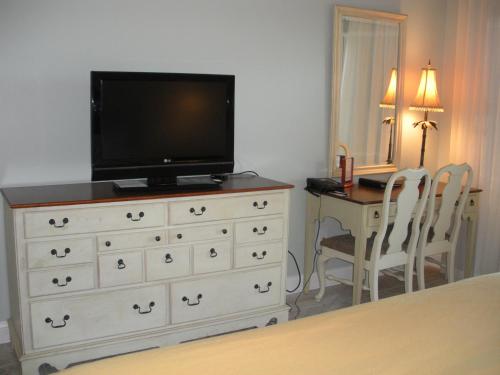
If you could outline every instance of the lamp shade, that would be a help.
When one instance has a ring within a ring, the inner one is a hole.
[[[442,112],[444,111],[440,104],[437,88],[436,79],[436,69],[432,68],[429,60],[429,64],[424,68],[422,70],[420,82],[417,94],[413,102],[408,109],[412,110],[423,111]]]
[[[388,84],[387,90],[384,97],[382,101],[379,105],[382,108],[390,108],[394,109],[395,107],[396,99],[397,77],[397,72],[396,68],[392,68],[391,73],[389,85]]]

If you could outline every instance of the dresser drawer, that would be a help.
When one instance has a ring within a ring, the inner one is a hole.
[[[281,282],[281,270],[279,266],[274,268],[264,269],[205,278],[200,280],[186,281],[173,283],[171,287],[171,303],[172,323],[179,323],[202,319],[268,306],[280,304]]]
[[[166,242],[166,235],[165,231],[150,231],[146,232],[142,232],[118,234],[111,235],[109,234],[100,235],[97,240],[98,246],[98,250],[102,251],[111,250],[124,249],[148,247],[154,247],[164,245]]]
[[[77,291],[90,289],[94,289],[94,267],[91,265],[84,265],[80,266],[64,268],[64,269],[57,268],[48,270],[28,272],[28,280],[29,294],[31,297]]]
[[[95,240],[92,238],[83,238],[79,239],[69,239],[53,241],[48,241],[32,242],[27,244],[27,252],[28,268],[34,268],[57,266],[61,266],[81,263],[92,262],[95,258]]]
[[[235,250],[235,267],[237,268],[255,266],[266,264],[279,262],[282,260],[283,252],[283,246],[282,242],[273,242],[275,243],[255,244],[253,245],[237,246]]]
[[[83,297],[77,297],[51,301],[37,302],[31,304],[31,319],[34,348],[39,348],[97,338],[158,327],[165,325],[167,316],[166,305],[166,293],[164,285],[143,288],[105,293]]]
[[[158,249],[149,249],[145,251],[146,261],[146,277],[148,281],[152,281],[172,278],[177,277],[185,276],[190,274],[190,254],[191,250],[190,246],[168,246]]]
[[[194,274],[213,272],[231,269],[231,241],[220,241],[218,242],[210,242],[202,244],[193,245],[194,270]]]
[[[100,287],[106,287],[130,284],[142,282],[142,274],[143,268],[142,255],[142,251],[130,251],[128,252],[124,252],[102,255],[99,256],[99,277]]]
[[[269,194],[263,194],[248,196],[236,197],[237,203],[233,208],[233,217],[237,218],[250,217],[283,213],[284,209],[284,195],[281,193],[273,193]]]
[[[252,221],[235,223],[235,235],[237,243],[243,243],[260,241],[277,240],[283,238],[283,219],[280,218],[276,219],[261,219]]]
[[[26,238],[95,232],[139,228],[163,226],[165,222],[165,217],[164,206],[161,204],[139,204],[131,205],[60,210],[28,212],[24,214],[25,232]]]
[[[233,216],[232,208],[234,199],[230,198],[220,198],[216,199],[199,199],[184,201],[171,202],[169,205],[169,220],[171,225],[211,221],[218,220],[231,219]]]
[[[219,220],[224,220],[236,218],[257,216],[282,213],[284,208],[284,198],[282,193],[275,193],[273,194],[264,194],[248,196],[211,199],[195,199],[187,201],[179,201],[170,203],[169,208],[169,215],[170,223],[174,225]]]
[[[183,227],[171,229],[169,230],[168,241],[170,243],[179,243],[197,241],[206,240],[210,240],[231,238],[232,234],[232,223],[223,223],[225,224],[209,225],[190,227]]]

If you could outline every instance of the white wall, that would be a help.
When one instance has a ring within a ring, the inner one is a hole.
[[[89,70],[116,70],[236,74],[235,158],[237,170],[253,169],[265,176],[296,184],[291,203],[290,247],[302,265],[304,241],[305,177],[326,174],[330,105],[332,0],[186,0],[140,1],[136,0],[80,1],[75,0],[17,1],[0,0],[0,186],[82,181],[90,180]],[[409,13],[409,50],[416,42],[422,53],[410,54],[412,71],[407,73],[418,81],[419,69],[429,56],[439,63],[442,47],[439,42],[429,44],[424,40],[440,28],[426,19],[431,13],[433,21],[444,16],[442,7],[434,1],[415,2],[410,0],[346,0],[341,4],[389,11]],[[9,316],[4,244],[0,239],[0,321]],[[405,158],[407,165],[418,164],[418,156]],[[294,264],[289,262],[289,274],[295,274]],[[3,219],[0,219],[0,237],[3,236]],[[418,147],[411,144],[402,150]],[[427,26],[429,31],[419,36]]]

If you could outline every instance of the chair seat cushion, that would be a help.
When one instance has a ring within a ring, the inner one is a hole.
[[[348,255],[354,256],[355,238],[349,234],[344,234],[346,235],[341,235],[325,238],[320,242],[320,245],[334,250],[339,251]],[[389,248],[389,244],[388,240],[393,228],[393,224],[389,224],[382,244],[381,255],[386,255]],[[371,237],[367,239],[366,247],[365,260],[369,261],[371,257],[372,250],[376,234],[377,233],[373,233]],[[405,240],[402,245],[402,250],[406,250],[409,243],[411,232],[411,222],[408,226],[408,234]]]
[[[325,238],[319,244],[334,250],[339,251],[348,255],[354,256],[355,238],[349,234],[344,234],[346,235],[342,235]],[[366,249],[365,260],[369,261],[371,257],[372,250],[375,236],[374,235],[367,240]],[[389,247],[388,236],[386,236],[383,242],[382,247],[381,255],[385,255]]]
[[[428,234],[427,243],[431,243],[433,241],[435,233],[434,232],[434,227],[430,227],[429,230]],[[445,234],[445,240],[449,241],[450,239],[450,235],[447,231]]]

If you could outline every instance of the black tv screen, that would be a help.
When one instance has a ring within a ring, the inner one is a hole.
[[[225,75],[178,74],[168,73],[91,72],[92,154],[92,180],[156,177],[173,177],[183,175],[193,175],[231,172],[234,164],[234,76]]]

